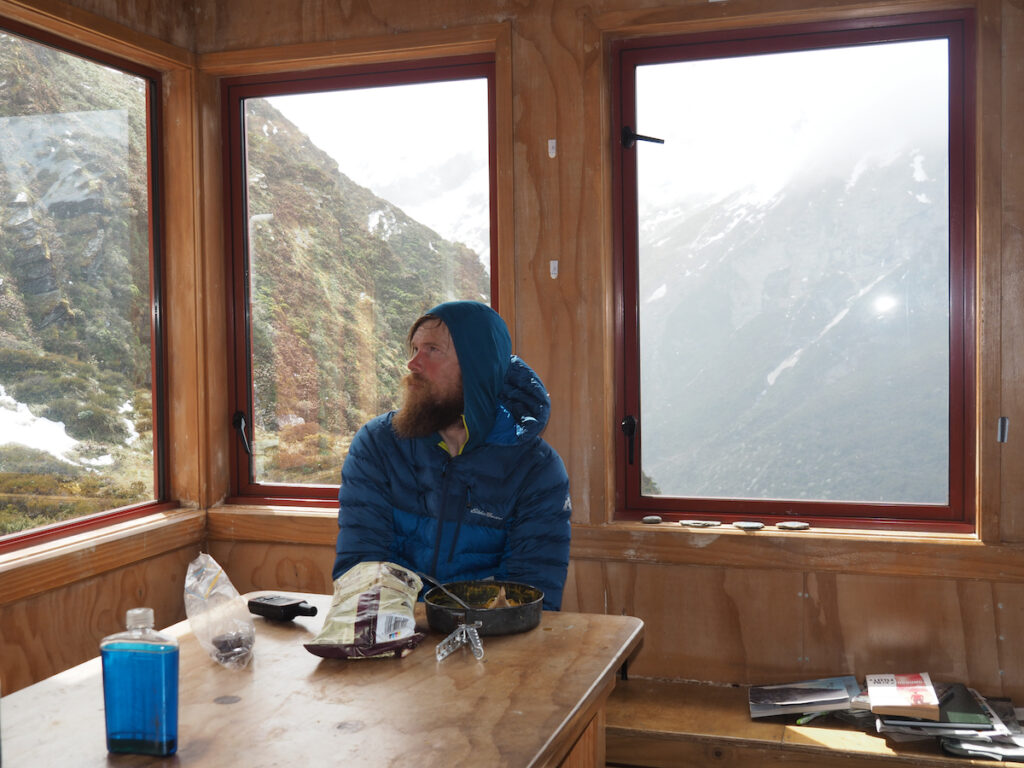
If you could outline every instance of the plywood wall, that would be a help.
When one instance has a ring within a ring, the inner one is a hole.
[[[195,180],[172,193],[172,203],[188,209],[174,254],[182,319],[175,353],[186,363],[174,385],[180,413],[172,424],[182,437],[176,488],[182,500],[212,509],[209,547],[240,589],[273,588],[328,592],[334,528],[329,512],[319,520],[296,519],[296,539],[289,540],[287,515],[239,526],[215,522],[234,513],[217,505],[226,490],[227,427],[223,324],[217,78],[270,66],[310,66],[355,52],[435,41],[494,39],[507,98],[499,131],[508,140],[509,158],[502,171],[507,197],[502,235],[508,267],[502,273],[517,351],[536,368],[552,392],[554,410],[547,436],[563,456],[572,477],[575,533],[565,609],[634,614],[647,622],[645,641],[631,668],[640,676],[748,683],[852,672],[925,670],[1024,700],[1024,662],[1015,650],[1024,637],[1024,225],[1024,7],[1011,0],[977,0],[980,45],[979,260],[980,493],[983,542],[966,540],[941,546],[911,539],[822,538],[807,546],[769,538],[718,539],[653,531],[614,521],[611,225],[607,41],[610,35],[693,30],[923,10],[973,4],[940,0],[869,2],[846,0],[661,0],[616,0],[528,2],[369,0],[224,0],[186,4],[165,0],[126,4],[116,0],[0,0],[0,7],[31,6],[124,36],[147,35],[196,57],[186,98],[177,114],[193,124],[178,140]],[[111,583],[93,581],[63,587],[12,608],[0,604],[0,651],[24,655],[32,675],[45,674],[70,658],[47,643],[33,645],[30,626],[46,621],[72,626],[97,610],[121,610],[104,601]],[[159,569],[181,570],[181,555],[147,561],[134,573],[112,576],[119,590],[160,581]],[[1010,443],[995,444],[995,418],[1011,418]],[[559,259],[559,279],[548,276],[551,259]],[[558,157],[547,156],[548,139],[557,139]],[[177,593],[165,585],[167,611]]]
[[[388,38],[416,40],[418,35],[496,23],[507,25],[510,37],[513,167],[514,271],[513,323],[517,350],[536,368],[552,392],[554,409],[547,436],[565,458],[572,478],[575,526],[573,560],[564,605],[567,609],[632,613],[647,622],[646,640],[632,667],[636,675],[744,683],[886,669],[926,669],[943,678],[967,680],[987,690],[1024,697],[1024,677],[1013,648],[1024,630],[1020,541],[1024,541],[1024,439],[996,445],[993,425],[1000,414],[1024,424],[1024,403],[1021,223],[1024,182],[1020,145],[1024,105],[1024,13],[1017,3],[982,0],[979,4],[979,239],[981,428],[979,471],[984,545],[922,550],[912,538],[876,549],[864,539],[833,540],[800,552],[770,543],[726,542],[642,531],[614,521],[611,237],[607,39],[613,35],[681,31],[935,9],[955,5],[943,2],[816,2],[809,0],[702,2],[566,2],[495,5],[467,0],[424,4],[307,0],[301,17],[273,0],[255,0],[247,19],[232,13],[233,3],[204,6],[195,41],[201,64],[274,58],[276,51]],[[311,559],[306,545],[225,544],[224,553],[242,574],[251,572],[253,586],[265,586],[278,566],[292,578],[293,564]],[[557,139],[558,158],[547,156],[548,139]],[[551,259],[559,259],[559,279],[548,276]],[[331,533],[323,532],[326,562]]]
[[[746,684],[901,669],[927,670],[939,680],[967,681],[990,695],[1007,695],[1024,701],[1024,666],[1018,644],[1024,633],[1024,560],[1014,548],[999,548],[995,562],[985,560],[979,546],[973,558],[964,556],[945,543],[864,547],[862,555],[834,556],[848,547],[792,538],[793,544],[759,544],[745,534],[723,534],[714,540],[692,534],[681,534],[704,542],[705,558],[687,557],[683,540],[671,555],[648,548],[645,563],[621,553],[633,545],[643,550],[641,530],[629,536],[634,544],[596,544],[593,531],[576,543],[563,598],[563,610],[633,615],[645,620],[645,637],[639,653],[630,661],[631,676]],[[241,591],[267,588],[329,593],[335,522],[330,514],[305,513],[293,536],[280,529],[280,513],[264,518],[259,512],[222,509],[210,511],[210,549]]]
[[[182,596],[188,564],[198,553],[198,546],[190,545],[155,557],[120,567],[12,602],[0,604],[0,677],[5,695],[98,655],[100,639],[124,629],[127,609],[144,606],[153,608],[157,626],[168,626],[185,618]]]

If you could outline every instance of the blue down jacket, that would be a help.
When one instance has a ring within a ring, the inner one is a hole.
[[[559,610],[568,563],[571,507],[568,478],[560,456],[540,437],[550,412],[550,399],[540,379],[524,361],[509,353],[508,331],[500,317],[485,305],[470,302],[449,302],[429,311],[443,319],[452,335],[462,374],[467,442],[461,453],[453,458],[441,445],[440,435],[409,439],[397,438],[391,426],[393,411],[369,421],[355,436],[343,466],[339,503],[339,531],[333,575],[334,579],[360,561],[388,560],[432,576],[443,582],[489,578],[529,583],[545,592],[544,609]]]

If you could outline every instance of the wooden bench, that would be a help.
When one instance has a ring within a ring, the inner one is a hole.
[[[797,726],[777,718],[753,721],[749,715],[746,688],[632,678],[618,681],[606,705],[606,765],[660,768],[715,766],[750,768],[785,765],[807,768],[875,768],[894,767],[957,768],[1000,765],[990,761],[966,759],[943,753],[937,740],[894,743],[879,735],[856,730],[831,717],[819,720],[820,725]]]

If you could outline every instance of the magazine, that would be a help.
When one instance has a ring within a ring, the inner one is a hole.
[[[749,690],[749,705],[752,718],[786,714],[820,712],[850,708],[851,698],[862,692],[855,677],[851,675],[782,684],[753,686]]]

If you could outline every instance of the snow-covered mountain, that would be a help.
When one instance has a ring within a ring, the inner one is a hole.
[[[644,399],[641,407],[643,469],[666,495],[945,503],[947,484],[948,332],[948,183],[942,151],[925,146],[881,159],[863,159],[832,175],[798,174],[770,197],[740,192],[710,203],[681,206],[644,216],[638,296],[642,337],[640,364]]]

